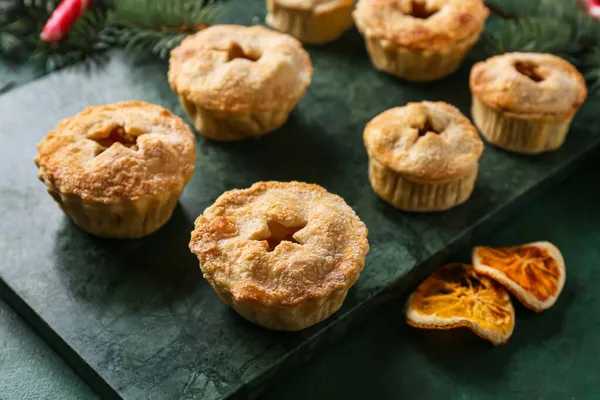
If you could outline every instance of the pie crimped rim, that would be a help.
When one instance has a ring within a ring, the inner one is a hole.
[[[501,111],[510,116],[528,119],[555,119],[562,120],[573,116],[581,106],[587,97],[587,88],[584,77],[571,63],[555,55],[540,53],[526,53],[514,52],[491,57],[474,65],[471,70],[470,77],[470,89],[474,96],[488,107]],[[531,78],[517,69],[518,65],[529,66],[538,77]]]
[[[311,81],[313,70],[309,55],[298,40],[288,35],[271,30],[261,26],[214,25],[186,38],[178,47],[172,50],[169,62],[168,80],[173,91],[178,95],[206,109],[239,113],[269,111],[278,109],[282,103],[294,103],[303,96]]]
[[[452,44],[478,36],[489,13],[482,0],[424,0],[420,1],[410,0],[359,0],[353,15],[358,29],[368,37],[386,41],[394,45],[418,50],[431,50],[442,49]],[[410,15],[415,3],[424,4],[429,10],[439,10],[427,18],[416,18]]]
[[[106,105],[88,107],[74,117],[65,119],[41,141],[37,145],[39,154],[35,158],[39,177],[48,185],[64,195],[73,195],[85,200],[109,204],[127,200],[134,201],[147,197],[182,189],[192,176],[196,158],[195,137],[186,124],[179,118],[163,107],[140,101],[125,101]],[[121,129],[134,145],[128,146],[116,141],[107,147],[102,145],[115,129]]]
[[[355,283],[364,266],[364,260],[369,248],[366,226],[341,197],[330,193],[318,185],[295,182],[259,182],[244,190],[234,190],[226,192],[196,220],[190,243],[190,249],[198,257],[204,277],[214,286],[226,291],[238,303],[257,303],[264,306],[292,307],[313,299],[325,298],[337,290],[346,290]],[[300,228],[292,234],[295,242],[283,240],[274,249],[270,249],[268,241],[271,234],[269,224],[274,222],[292,229]]]
[[[427,181],[441,181],[452,180],[466,175],[475,170],[485,147],[476,129],[466,117],[456,108],[444,102],[425,102],[409,103],[405,106],[392,108],[381,113],[368,123],[364,131],[364,142],[369,155],[390,169],[418,180]],[[438,132],[428,131],[420,135],[419,130],[428,124]]]

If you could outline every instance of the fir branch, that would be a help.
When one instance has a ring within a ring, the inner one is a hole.
[[[140,28],[175,27],[181,26],[188,27],[192,27],[213,19],[215,15],[219,10],[219,0],[172,0],[168,1],[160,0],[120,0],[115,3],[113,19],[117,24],[123,24]]]
[[[504,19],[516,19],[517,17],[516,15],[510,14],[506,11],[492,2],[487,1],[486,5],[492,15],[497,16]]]
[[[55,44],[47,44],[38,39],[39,33],[59,0],[0,0],[0,56],[14,60],[22,60],[29,57],[35,61],[47,72],[84,60],[88,66],[102,64],[106,50],[116,46],[121,47],[136,62],[150,57],[167,58],[171,49],[176,46],[189,34],[199,31],[212,22],[220,8],[221,0],[97,0],[88,12],[84,14],[64,40]],[[485,0],[492,13],[478,48],[483,49],[485,57],[510,51],[548,52],[562,56],[573,62],[584,72],[592,90],[600,90],[600,25],[584,12],[577,0]]]
[[[493,55],[516,51],[527,52],[548,52],[560,55],[567,55],[577,43],[573,41],[574,34],[573,29],[570,25],[557,23],[556,20],[546,17],[530,17],[528,18],[521,18],[514,20],[504,20],[498,21],[495,29],[485,34],[483,40],[484,47],[488,55]]]
[[[144,61],[151,56],[155,56],[161,59],[167,59],[171,50],[178,45],[188,35],[205,28],[215,17],[220,10],[216,0],[193,1],[187,0],[174,0],[169,2],[146,0],[135,0],[117,3],[114,14],[115,23],[107,30],[107,35],[113,37],[117,44],[122,47],[135,63]],[[144,12],[140,13],[141,8]]]
[[[563,19],[566,17],[572,16],[583,11],[578,0],[536,0],[532,1],[512,0],[485,0],[486,5],[491,11],[491,15],[509,19],[524,18],[538,16],[543,16],[550,17],[554,16],[559,19]]]
[[[586,55],[583,61],[584,66],[586,71],[584,75],[589,84],[589,88],[590,92],[596,92],[600,91],[600,46],[597,46],[590,49],[590,50]]]
[[[47,43],[38,38],[39,30],[35,32],[35,48],[30,55],[30,59],[38,68],[47,73],[78,62],[84,62],[84,67],[102,66],[107,60],[105,52],[115,45],[111,38],[104,35],[109,16],[109,10],[101,3],[97,3],[86,12],[71,29],[66,38],[57,43]]]
[[[60,0],[13,0],[8,4],[0,1],[0,56],[15,61],[31,60],[46,73],[83,60],[88,68],[95,64],[102,65],[106,60],[104,53],[109,49],[116,46],[122,47],[136,62],[155,56],[163,59],[167,58],[170,50],[179,44],[184,37],[205,27],[208,22],[212,21],[219,9],[217,4],[218,0],[97,0],[94,4],[81,18],[71,30],[65,39],[58,43],[49,44],[39,40],[39,33]]]
[[[485,35],[493,42],[499,42],[502,46],[494,46],[498,48],[504,48],[508,51],[525,51],[550,52],[560,54],[576,54],[584,47],[596,44],[600,38],[600,25],[580,7],[578,0],[540,0],[536,1],[498,0],[487,0],[486,4],[494,10],[499,11],[495,14],[501,17],[495,22],[497,26]],[[569,26],[568,32],[564,27]],[[508,20],[502,16],[509,16]]]
[[[12,0],[2,2],[0,9],[0,55],[8,59],[16,61],[21,61],[27,57],[30,51],[35,48],[35,38],[41,29],[45,21],[50,15],[57,3],[57,0]]]
[[[183,33],[176,30],[156,30],[149,28],[142,28],[133,26],[119,25],[112,25],[108,30],[107,34],[115,38],[118,45],[124,48],[125,53],[136,63],[144,61],[153,56],[163,59],[168,58],[170,50],[178,45],[187,35],[187,33]]]

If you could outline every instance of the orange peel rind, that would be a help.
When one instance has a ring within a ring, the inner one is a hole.
[[[479,336],[489,341],[495,345],[500,345],[506,343],[512,334],[515,324],[515,314],[508,292],[500,285],[483,275],[479,275],[471,265],[456,263],[452,263],[440,268],[419,285],[408,300],[406,308],[406,320],[409,325],[419,328],[448,330],[465,326]]]
[[[565,263],[562,255],[558,248],[549,242],[536,242],[517,246],[501,248],[483,247],[475,247],[472,254],[473,264],[476,271],[495,280],[504,286],[527,307],[537,312],[543,311],[551,307],[556,301],[564,286],[566,276]]]

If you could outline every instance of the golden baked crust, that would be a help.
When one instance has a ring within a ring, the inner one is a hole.
[[[564,119],[573,116],[585,100],[587,93],[585,81],[582,75],[572,64],[561,58],[550,54],[528,53],[507,53],[502,55],[492,57],[473,66],[470,76],[470,88],[474,96],[485,105],[496,110],[501,110],[509,116],[534,119]]]
[[[483,28],[484,23],[489,13],[482,0],[359,0],[353,15],[357,27],[362,34],[368,37],[388,41],[396,45],[413,49],[434,50],[445,47],[450,44],[466,40],[476,40]]]
[[[274,3],[283,7],[306,11],[310,11],[315,14],[325,14],[341,8],[353,7],[354,0],[273,0]]]
[[[190,243],[190,250],[198,256],[204,276],[219,293],[225,292],[237,303],[255,304],[270,307],[291,307],[317,299],[322,299],[339,290],[347,290],[355,283],[364,266],[364,260],[369,248],[367,237],[368,229],[341,197],[330,193],[318,185],[295,182],[260,182],[245,190],[233,190],[225,193],[196,220]]]
[[[181,190],[193,175],[196,156],[194,135],[182,120],[163,107],[139,101],[127,101],[106,105],[89,107],[74,117],[63,120],[37,145],[39,153],[34,160],[39,169],[39,177],[50,187],[64,195],[74,195],[86,200],[109,204],[125,200],[133,201],[173,190]]]
[[[273,31],[261,26],[248,27],[232,25],[215,25],[187,38],[171,52],[168,76],[171,88],[178,95],[206,109],[241,113],[277,110],[281,103],[296,103],[303,95],[311,81],[313,70],[309,56],[299,41],[288,35]]]
[[[383,112],[368,123],[364,132],[364,140],[369,156],[394,171],[417,180],[432,181],[442,181],[453,180],[470,173],[477,168],[479,159],[483,151],[483,143],[476,129],[458,109],[444,102],[423,102],[419,103],[409,103],[405,106],[393,108]]]

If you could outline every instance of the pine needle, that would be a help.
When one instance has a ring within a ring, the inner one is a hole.
[[[48,44],[38,39],[42,27],[60,0],[12,0],[0,2],[0,56],[17,62],[30,58],[46,72],[84,61],[86,67],[101,66],[106,60],[106,51],[118,46],[137,63],[151,58],[167,59],[172,48],[176,47],[187,35],[197,32],[213,22],[227,0],[97,0],[72,29],[66,39],[56,44]],[[546,52],[565,57],[582,70],[590,86],[590,91],[600,92],[600,24],[591,18],[580,6],[578,0],[485,0],[492,13],[478,47],[480,58],[511,51]]]
[[[142,62],[154,56],[163,59],[167,59],[172,49],[178,45],[186,36],[202,29],[213,20],[220,10],[216,0],[195,1],[185,0],[173,0],[168,2],[152,0],[131,0],[117,3],[114,15],[114,24],[107,29],[107,35],[112,37],[118,45],[122,47],[134,62]],[[141,15],[140,10],[145,10]]]
[[[548,52],[561,55],[568,54],[573,45],[573,39],[574,33],[572,27],[568,25],[556,23],[556,20],[546,17],[529,17],[512,20],[498,20],[496,29],[484,35],[484,45],[488,54],[493,55],[509,52],[519,51],[524,52]]]

